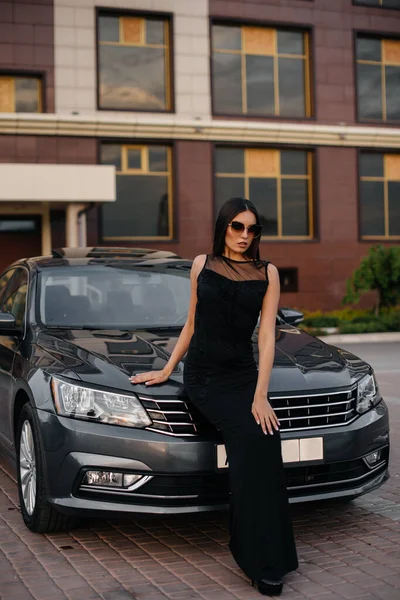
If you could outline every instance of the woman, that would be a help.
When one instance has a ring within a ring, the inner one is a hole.
[[[262,595],[276,595],[281,593],[283,584],[281,578],[288,572],[297,568],[298,564],[286,487],[286,480],[282,461],[279,422],[267,396],[275,349],[275,325],[280,293],[279,275],[275,266],[259,259],[260,221],[256,208],[250,201],[234,197],[222,206],[216,224],[212,255],[200,255],[195,258],[191,272],[191,299],[187,320],[169,360],[164,369],[141,374],[130,378],[131,383],[159,384],[167,380],[177,364],[188,350],[184,370],[184,384],[190,400],[222,433],[227,453],[231,488],[230,527],[230,549],[236,561]],[[254,358],[251,338],[261,310],[261,315],[258,338],[259,354],[259,371]]]

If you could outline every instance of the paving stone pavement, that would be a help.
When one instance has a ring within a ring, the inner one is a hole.
[[[249,600],[262,597],[250,585],[233,560],[228,549],[227,512],[179,516],[141,516],[136,519],[121,519],[108,522],[100,520],[86,521],[84,526],[69,533],[46,535],[33,534],[24,525],[19,511],[17,493],[13,475],[0,460],[0,600],[166,600],[188,600],[194,598],[208,600]],[[400,399],[391,398],[389,403],[391,426],[391,479],[378,490],[349,503],[317,503],[291,506],[300,565],[298,571],[286,575],[282,599],[287,600],[338,600],[349,599],[372,600],[400,600]]]

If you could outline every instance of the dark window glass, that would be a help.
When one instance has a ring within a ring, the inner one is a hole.
[[[389,215],[389,235],[394,236],[400,236],[400,182],[394,181],[388,181],[388,193]]]
[[[165,45],[165,21],[161,20],[148,19],[146,22],[146,43],[148,44]]]
[[[380,6],[380,0],[355,0],[355,4],[365,5],[372,6]]]
[[[160,172],[168,172],[167,152],[167,148],[162,146],[150,146],[148,150],[149,154],[149,170],[155,172],[159,171]]]
[[[99,40],[102,42],[119,42],[119,18],[114,16],[99,16]]]
[[[213,75],[212,79],[213,85],[213,93],[215,109],[218,112],[230,114],[242,113],[241,55],[214,53],[212,58],[213,68]]]
[[[357,92],[359,117],[367,119],[382,119],[382,82],[381,65],[357,64]]]
[[[244,184],[244,179],[237,177],[217,177],[215,184],[215,211],[217,215],[221,207],[225,202],[231,198],[236,197],[245,197]]]
[[[239,148],[218,148],[215,155],[216,159],[216,173],[244,173],[244,150]]]
[[[284,31],[280,30],[277,32],[278,46],[278,54],[291,54],[304,55],[304,34],[299,32]]]
[[[285,236],[309,236],[308,200],[308,182],[304,180],[288,180],[282,179],[282,234]]]
[[[387,120],[400,120],[400,66],[385,66],[386,90],[386,104]]]
[[[127,153],[127,167],[128,169],[137,170],[141,169],[141,149],[135,148],[128,148]]]
[[[298,292],[298,268],[279,268],[280,288],[282,292]]]
[[[307,175],[307,153],[300,151],[281,151],[280,155],[281,157],[281,175]]]
[[[358,60],[381,61],[381,40],[379,39],[358,37],[356,44],[356,55]]]
[[[226,26],[214,25],[212,28],[212,41],[214,49],[231,50],[241,50],[241,27]]]
[[[164,49],[132,46],[102,45],[99,50],[100,68],[99,72],[100,86],[100,104],[102,108],[115,109],[133,109],[162,110],[166,108],[165,63],[165,53]]]
[[[25,309],[27,292],[27,284],[28,280],[26,272],[21,269],[18,269],[10,284],[9,288],[8,288],[2,303],[2,310],[11,314],[15,317],[17,327],[22,327],[25,313]]]
[[[103,237],[138,237],[157,236],[161,237],[169,235],[168,204],[168,178],[163,176],[129,175],[117,175],[117,200],[115,204],[107,204],[103,206]]]
[[[15,80],[15,112],[39,112],[39,81],[35,78],[23,78],[17,77]]]
[[[13,233],[18,232],[34,232],[38,230],[38,224],[37,220],[33,219],[0,219],[0,233],[3,232]]]
[[[385,236],[384,213],[384,183],[375,181],[361,181],[360,184],[361,216],[361,233],[365,236]]]
[[[384,177],[384,154],[364,152],[360,154],[360,177]]]
[[[117,170],[121,170],[121,146],[112,144],[103,144],[101,147],[101,163],[107,165],[114,165]]]
[[[251,201],[256,205],[260,215],[260,220],[263,227],[262,236],[276,236],[278,232],[277,199],[277,179],[257,178],[251,178],[249,181],[249,193]]]
[[[279,90],[280,114],[283,116],[292,116],[305,117],[305,85],[304,64],[304,60],[285,58],[279,58]]]
[[[0,277],[0,312],[4,311],[3,310],[2,303],[1,305],[2,298],[12,277],[15,272],[15,269],[10,269]]]
[[[383,5],[390,8],[400,8],[400,0],[383,0]]]
[[[250,114],[274,114],[275,109],[274,94],[274,73],[273,58],[264,56],[246,55],[246,72],[247,94],[247,112]]]

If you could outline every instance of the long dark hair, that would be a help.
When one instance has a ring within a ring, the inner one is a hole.
[[[259,215],[256,208],[252,202],[246,199],[239,197],[235,197],[225,202],[221,208],[218,215],[215,226],[213,249],[213,256],[222,256],[225,250],[225,238],[227,227],[238,214],[247,210],[250,210],[255,216],[257,225],[261,224]],[[259,238],[254,238],[248,249],[243,254],[247,259],[260,260],[259,249],[260,236]]]

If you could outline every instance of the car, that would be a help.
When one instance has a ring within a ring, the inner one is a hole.
[[[33,532],[51,532],[71,528],[79,517],[142,513],[164,514],[195,512],[226,508],[229,502],[229,480],[225,449],[219,432],[191,405],[183,385],[183,363],[178,364],[167,383],[151,387],[130,384],[130,375],[164,367],[186,320],[189,302],[191,262],[169,252],[115,248],[56,249],[52,255],[18,260],[0,275],[0,442],[3,455],[16,467],[21,511],[25,523]],[[290,503],[327,499],[352,499],[381,485],[389,478],[389,414],[371,366],[346,350],[331,346],[296,327],[304,316],[291,308],[280,308],[276,323],[276,352],[269,388],[270,399],[281,424],[282,451]],[[257,327],[252,340],[257,357]],[[260,478],[264,469],[259,465]]]

